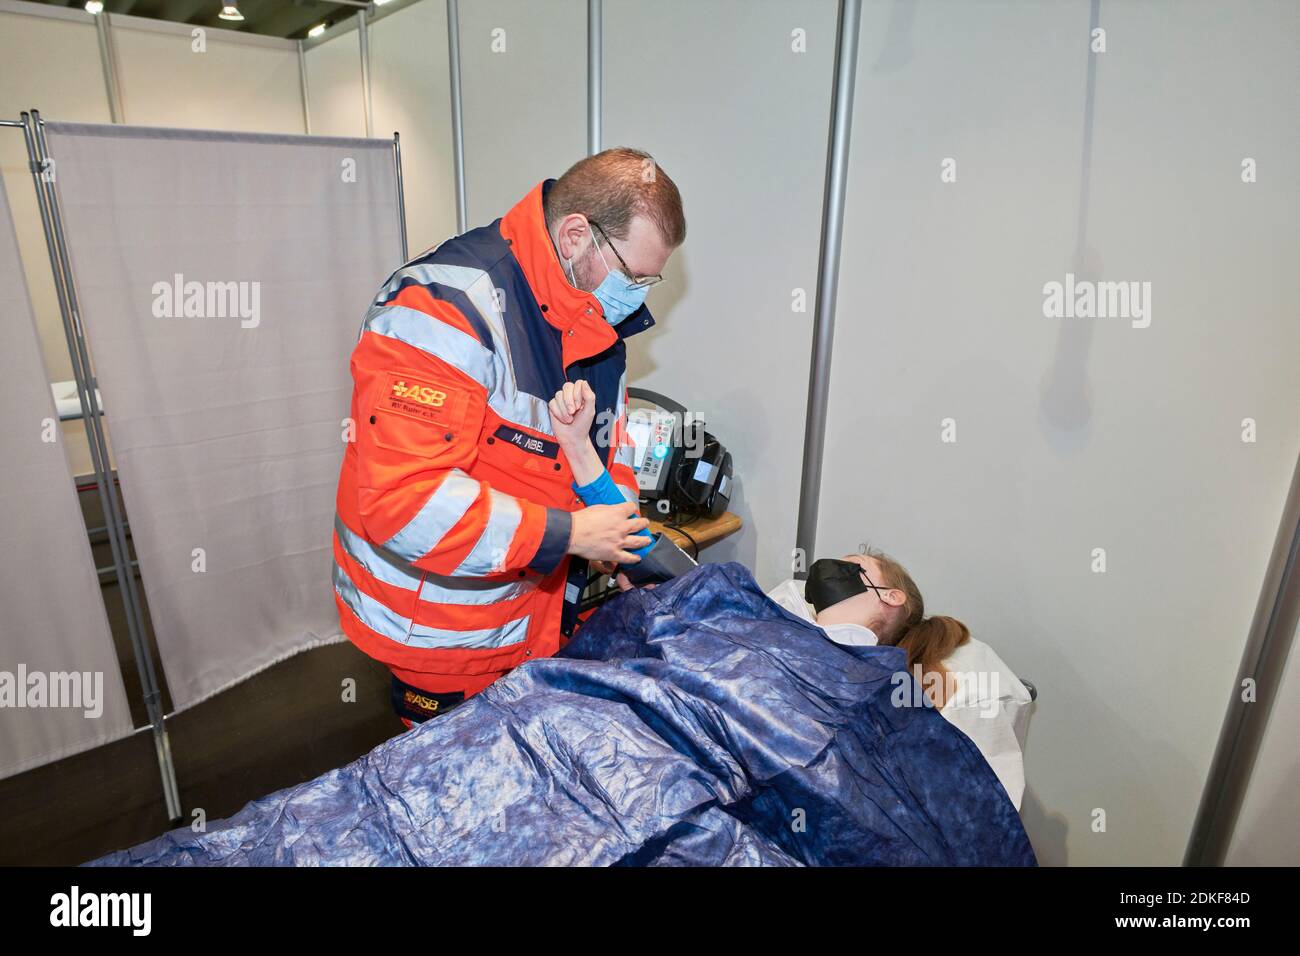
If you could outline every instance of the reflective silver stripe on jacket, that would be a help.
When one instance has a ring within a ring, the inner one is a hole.
[[[620,421],[626,410],[625,394],[626,396],[626,367],[620,376],[617,388],[616,398],[616,402],[614,410],[615,421]]]
[[[456,577],[420,571],[384,549],[373,544],[350,529],[336,516],[335,529],[344,552],[378,581],[390,586],[413,592],[418,590],[418,599],[429,603],[471,606],[482,606],[515,599],[536,588],[538,579],[534,577],[506,582],[485,581],[481,578]]]
[[[362,624],[384,637],[407,646],[431,649],[478,649],[504,647],[525,641],[530,614],[506,623],[499,627],[473,630],[448,630],[412,624],[410,619],[393,611],[358,589],[336,561],[333,570],[334,591]]]
[[[398,305],[371,307],[366,316],[363,330],[397,340],[438,358],[460,370],[491,392],[495,378],[493,353],[474,337],[442,320],[415,309]]]
[[[470,477],[458,467],[449,471],[412,519],[382,546],[408,562],[414,562],[436,548],[448,531],[462,518],[480,495],[484,483]]]
[[[469,631],[455,631],[430,628],[418,625],[413,628],[410,638],[406,643],[410,646],[428,648],[450,648],[473,649],[498,648],[520,643],[525,640],[531,615],[526,615],[518,619],[508,622],[500,627]]]
[[[376,301],[382,301],[396,292],[403,280],[410,279],[425,285],[436,283],[462,292],[478,312],[489,331],[495,347],[494,366],[498,374],[489,390],[489,405],[504,420],[553,436],[547,401],[519,390],[515,375],[504,317],[489,275],[485,270],[464,266],[430,263],[406,265],[396,272],[384,286]]]
[[[455,571],[456,575],[484,575],[501,570],[508,550],[522,519],[522,511],[518,499],[489,487],[490,497],[490,509],[489,518],[479,539],[469,553]]]

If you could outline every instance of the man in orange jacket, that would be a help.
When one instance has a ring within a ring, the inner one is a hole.
[[[574,632],[589,560],[604,574],[637,558],[629,552],[647,543],[626,427],[626,338],[655,324],[643,300],[686,233],[680,194],[671,179],[643,151],[615,148],[580,161],[558,179],[541,182],[500,220],[449,239],[401,267],[384,283],[367,314],[351,362],[353,439],[346,448],[337,494],[333,582],[342,629],[354,644],[393,671],[393,705],[408,726],[446,711],[528,659],[553,655]],[[570,466],[551,428],[548,402],[565,383],[585,380],[596,397],[591,439],[628,504],[581,507]]]

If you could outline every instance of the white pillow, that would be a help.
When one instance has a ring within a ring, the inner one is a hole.
[[[1016,808],[1020,808],[1024,790],[1023,747],[1031,698],[1027,689],[990,646],[973,637],[943,660],[944,666],[957,681],[957,688],[940,711],[942,715],[966,734],[978,748],[998,777]]]

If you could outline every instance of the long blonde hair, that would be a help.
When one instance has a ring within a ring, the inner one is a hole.
[[[942,706],[953,689],[949,687],[950,680],[942,661],[957,648],[969,641],[970,632],[966,625],[951,617],[940,615],[926,618],[923,597],[911,576],[901,564],[887,555],[876,551],[867,551],[866,556],[874,558],[881,568],[883,576],[880,586],[902,590],[906,597],[901,613],[891,616],[878,636],[881,644],[896,646],[906,650],[909,671],[920,665],[923,677],[923,687],[932,687],[937,695],[936,706]],[[925,681],[930,674],[938,674],[938,681]]]

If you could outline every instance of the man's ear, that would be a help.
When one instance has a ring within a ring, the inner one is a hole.
[[[561,219],[557,231],[557,247],[560,254],[565,260],[572,260],[580,253],[590,241],[588,230],[587,221],[581,214],[573,213]]]

